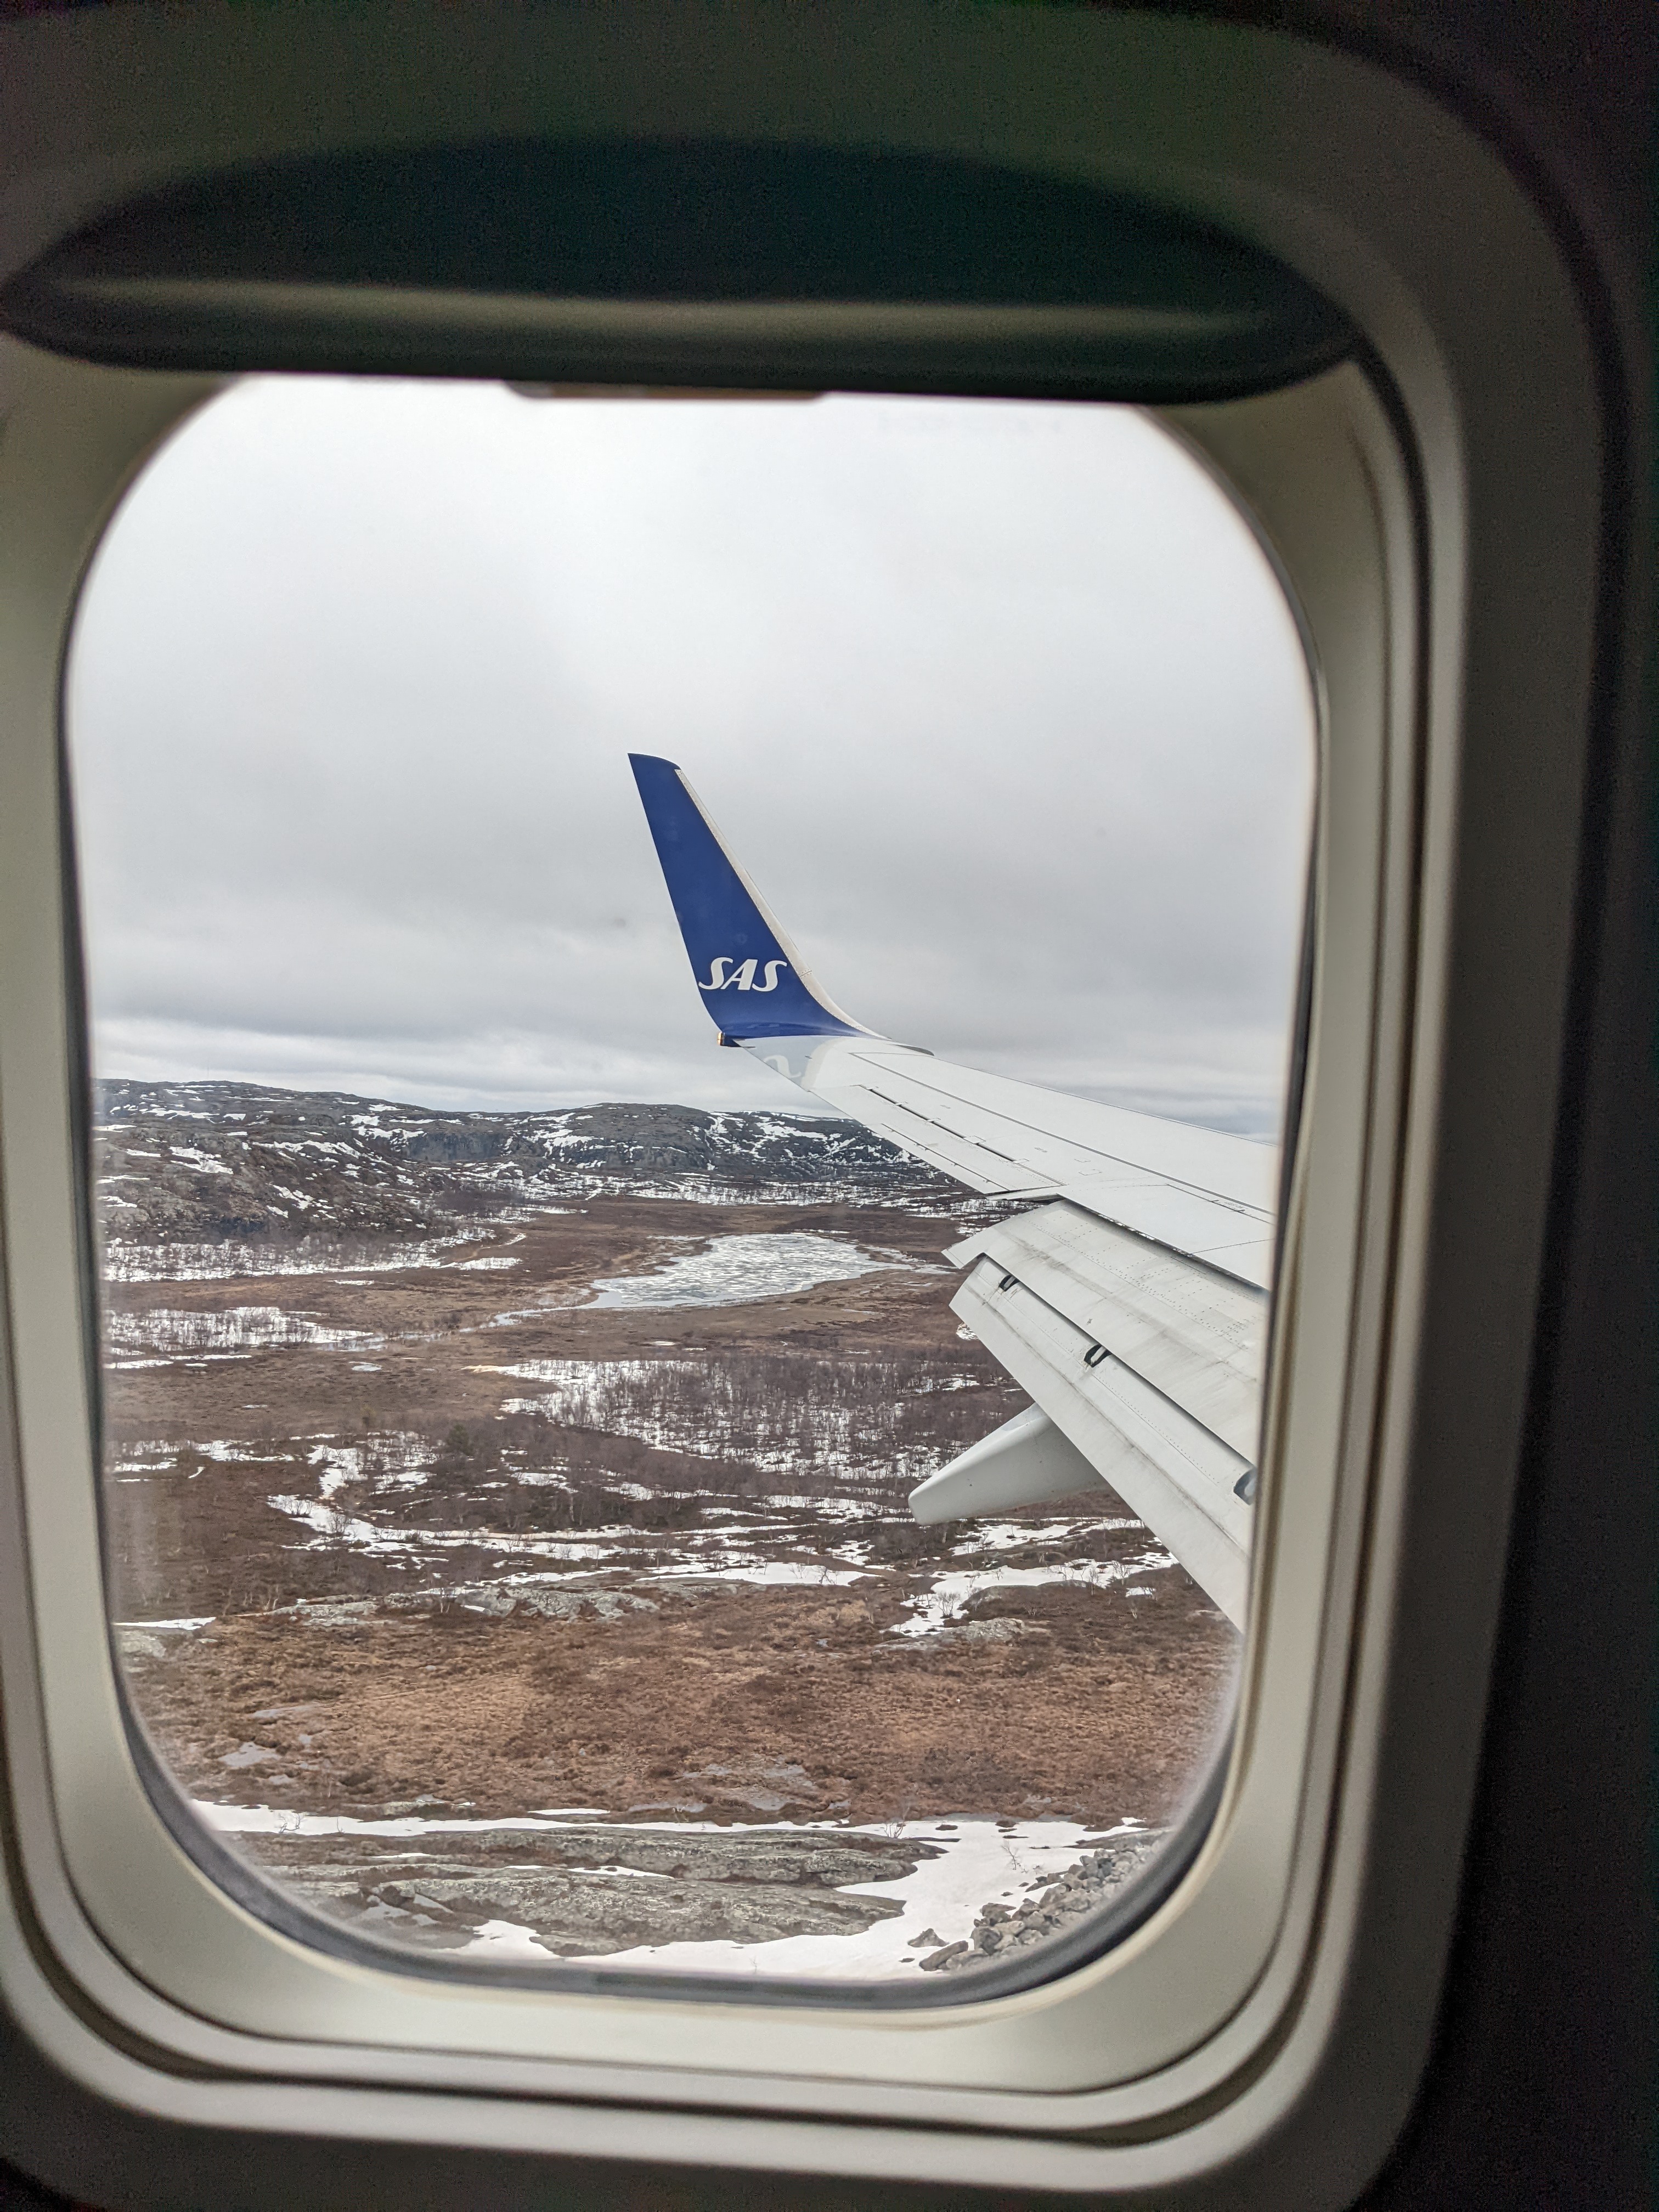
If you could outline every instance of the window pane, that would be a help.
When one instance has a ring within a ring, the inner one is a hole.
[[[1272,1224],[1314,770],[1312,694],[1291,611],[1246,520],[1175,438],[1132,409],[851,397],[750,402],[538,398],[492,386],[270,378],[241,382],[189,421],[139,478],[96,556],[73,641],[68,701],[93,1020],[110,1608],[133,1716],[207,1832],[337,1927],[449,1958],[939,1984],[1060,1935],[1131,1885],[1204,1784],[1228,1723],[1243,1612]]]

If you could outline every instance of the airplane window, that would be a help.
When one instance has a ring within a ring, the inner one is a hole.
[[[606,1968],[951,1988],[1073,1934],[1156,1864],[1224,1741],[1245,1622],[1265,1329],[1314,778],[1313,693],[1294,616],[1247,519],[1170,431],[1127,407],[870,397],[607,398],[471,385],[269,377],[234,384],[190,420],[140,474],[95,556],[76,625],[66,691],[89,999],[108,1605],[134,1727],[198,1825],[204,1862],[254,1869],[324,1941],[404,1946],[446,1972]]]

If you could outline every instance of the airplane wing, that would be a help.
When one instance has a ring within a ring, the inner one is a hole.
[[[951,1306],[1034,1400],[1034,1405],[936,1472],[910,1493],[911,1510],[924,1522],[982,1515],[1108,1483],[1239,1627],[1245,1614],[1278,1163],[1276,1151],[1252,1141],[1097,1104],[953,1064],[868,1030],[828,998],[734,859],[682,772],[670,761],[635,754],[629,757],[697,987],[724,1044],[744,1048],[811,1095],[847,1113],[975,1191],[1018,1202],[1010,1217],[959,1242],[947,1255],[965,1273]]]

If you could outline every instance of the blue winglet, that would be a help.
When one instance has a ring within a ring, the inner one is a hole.
[[[734,1041],[789,1036],[869,1035],[826,999],[734,862],[678,766],[664,758],[630,753],[629,759],[672,902],[700,992],[722,1036]]]

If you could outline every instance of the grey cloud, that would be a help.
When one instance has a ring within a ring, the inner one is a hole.
[[[1158,428],[1128,410],[884,399],[750,404],[528,402],[496,388],[264,379],[236,387],[181,430],[131,493],[95,562],[72,652],[69,703],[100,1064],[111,1073],[238,1074],[459,1103],[671,1097],[697,1103],[799,1103],[745,1056],[716,1050],[673,926],[623,756],[641,748],[678,759],[823,981],[865,1021],[1000,1071],[1231,1126],[1267,1129],[1276,1117],[1307,835],[1313,744],[1308,682],[1290,614],[1250,531],[1200,467]]]

